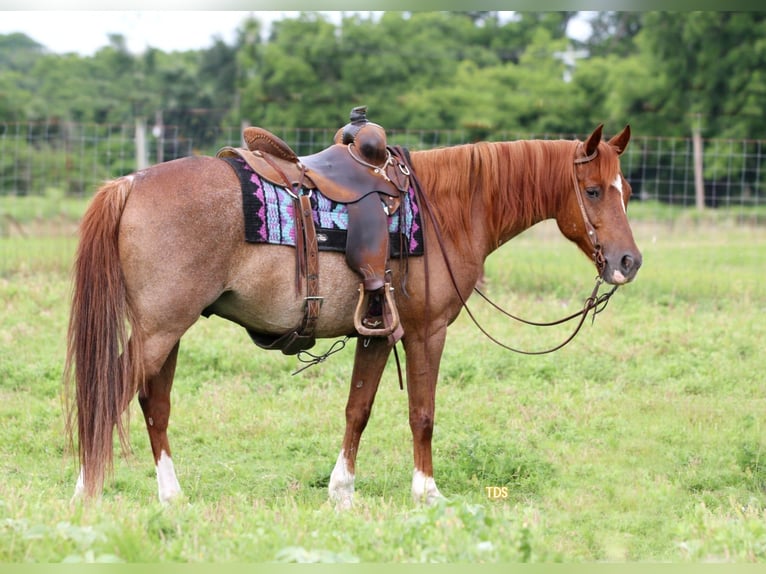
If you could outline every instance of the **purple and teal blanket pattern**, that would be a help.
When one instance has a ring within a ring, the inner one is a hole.
[[[237,172],[242,186],[245,227],[245,241],[253,243],[266,243],[295,246],[295,202],[284,188],[262,179],[240,158],[224,158]],[[406,249],[406,255],[416,256],[423,254],[423,239],[419,208],[413,190],[404,197],[397,213],[389,217],[390,251],[391,257],[399,257]],[[315,190],[310,199],[316,229],[319,250],[344,252],[346,243],[346,231],[348,227],[348,211],[346,205],[333,202]]]

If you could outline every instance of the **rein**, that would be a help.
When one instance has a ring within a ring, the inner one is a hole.
[[[473,289],[494,308],[506,316],[527,325],[542,327],[557,326],[568,322],[578,317],[580,318],[571,334],[561,343],[551,348],[540,351],[527,351],[513,348],[501,342],[488,333],[477,321],[463,300],[463,304],[469,316],[482,333],[498,346],[516,353],[527,355],[541,355],[551,353],[562,348],[574,339],[579,332],[588,315],[592,311],[592,322],[595,321],[595,316],[605,309],[609,300],[616,290],[618,285],[613,286],[611,290],[599,295],[598,291],[603,281],[599,276],[590,295],[585,301],[582,309],[564,318],[550,322],[534,322],[516,316],[508,312],[492,301],[482,292],[477,288]]]
[[[506,311],[492,301],[481,291],[474,286],[474,290],[497,310],[508,317],[528,325],[543,327],[560,325],[580,317],[572,333],[561,343],[551,348],[540,351],[529,351],[517,349],[506,344],[493,337],[478,321],[467,305],[467,301],[461,293],[445,248],[445,244],[431,205],[421,186],[414,169],[410,168],[413,185],[420,203],[424,207],[433,226],[435,235],[440,247],[452,285],[469,317],[477,327],[490,341],[507,350],[526,355],[541,355],[551,353],[567,345],[578,334],[588,315],[592,311],[592,322],[595,321],[595,316],[605,309],[609,300],[617,289],[618,285],[613,286],[611,290],[600,295],[598,293],[603,281],[600,276],[606,262],[593,225],[587,215],[576,175],[576,165],[589,162],[596,158],[598,154],[596,149],[591,155],[574,159],[575,168],[572,173],[575,192],[589,238],[594,249],[593,258],[599,272],[595,285],[590,295],[585,301],[582,309],[564,318],[550,322],[537,322],[525,320]],[[405,148],[395,148],[398,156],[409,164],[409,154]],[[426,266],[426,281],[428,284],[428,274]],[[425,303],[428,305],[428,296]]]
[[[412,166],[408,150],[400,145],[389,148],[388,158],[383,168],[392,163],[394,158],[399,165],[399,169],[409,177],[417,199],[433,225],[435,235],[441,249],[452,285],[469,317],[480,331],[491,341],[502,348],[517,353],[527,355],[538,355],[549,354],[562,348],[572,341],[581,329],[588,315],[592,312],[592,324],[597,314],[604,311],[612,295],[616,292],[618,285],[614,285],[611,290],[599,295],[600,286],[604,283],[600,276],[606,262],[594,227],[587,214],[576,174],[576,166],[594,160],[599,153],[596,149],[592,154],[572,160],[575,166],[572,173],[574,188],[588,237],[594,249],[593,258],[599,272],[593,289],[590,295],[584,302],[582,309],[559,320],[548,322],[534,322],[516,316],[501,308],[478,288],[474,286],[474,291],[495,309],[507,317],[527,325],[541,327],[558,326],[579,318],[571,334],[561,343],[551,348],[539,351],[528,351],[514,348],[493,337],[478,321],[468,306],[467,301],[460,292],[451,263],[444,248],[445,244],[431,205]],[[312,366],[322,362],[345,347],[349,335],[337,341],[323,355],[314,355],[302,350],[298,355],[299,360],[305,365],[291,374],[295,375]],[[426,271],[425,275],[426,287],[426,324],[428,324],[429,306],[429,280],[427,250],[424,249]],[[394,351],[398,373],[400,390],[403,388],[403,376],[395,344]],[[351,154],[359,162],[355,155]]]

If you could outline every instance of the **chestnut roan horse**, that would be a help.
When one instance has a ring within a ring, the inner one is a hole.
[[[123,416],[136,393],[144,415],[156,466],[160,501],[167,502],[182,494],[173,466],[167,433],[171,392],[180,339],[205,310],[259,333],[281,335],[301,321],[304,300],[286,285],[295,285],[294,250],[287,246],[244,243],[241,183],[225,160],[198,156],[169,161],[107,183],[98,190],[81,224],[68,337],[67,384],[74,387],[74,404],[70,404],[70,430],[77,429],[80,469],[75,495],[99,496],[112,461],[115,426],[124,448],[128,444]],[[631,189],[621,172],[619,158],[630,140],[630,127],[604,142],[600,125],[586,140],[484,142],[411,153],[411,163],[435,217],[423,217],[426,255],[407,260],[406,292],[396,296],[406,359],[406,381],[414,454],[412,494],[416,501],[431,503],[442,497],[434,481],[431,449],[437,376],[448,327],[456,318],[482,272],[485,258],[502,244],[541,220],[555,218],[562,233],[594,261],[602,280],[615,286],[633,280],[643,260],[629,228],[626,211]],[[352,505],[357,448],[369,417],[380,378],[392,348],[387,338],[358,338],[346,412],[346,430],[329,485],[329,495],[341,508]],[[333,338],[354,334],[353,318],[359,280],[340,253],[319,253],[320,294],[324,301],[315,331],[317,338]],[[391,259],[392,284],[400,284],[404,264]]]

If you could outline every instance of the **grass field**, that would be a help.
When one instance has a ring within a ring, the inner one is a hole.
[[[61,376],[65,346],[72,239],[13,235],[0,238],[0,562],[120,561],[449,562],[463,561],[766,562],[766,401],[764,379],[766,230],[694,219],[657,224],[637,223],[635,233],[645,261],[636,283],[619,290],[603,313],[565,349],[544,357],[517,356],[491,345],[463,315],[451,328],[441,372],[434,443],[435,479],[449,502],[432,508],[417,508],[409,498],[412,461],[406,393],[399,390],[393,364],[385,374],[358,459],[356,506],[338,514],[327,501],[327,482],[342,439],[345,401],[353,353],[351,348],[295,377],[296,360],[256,349],[242,329],[217,318],[199,321],[182,341],[170,428],[175,464],[187,500],[167,508],[159,506],[150,449],[137,404],[132,404],[132,455],[120,457],[100,503],[70,506],[77,468],[67,450],[62,413]],[[574,310],[590,292],[595,270],[571,245],[543,225],[508,244],[487,262],[488,293],[507,309],[530,318],[553,319]],[[565,330],[541,331],[507,322],[472,297],[470,307],[491,332],[514,346],[542,349],[564,338]]]

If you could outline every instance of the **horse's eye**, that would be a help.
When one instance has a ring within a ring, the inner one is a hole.
[[[601,188],[599,187],[587,187],[586,190],[585,190],[589,198],[595,199],[599,198],[601,192]]]

